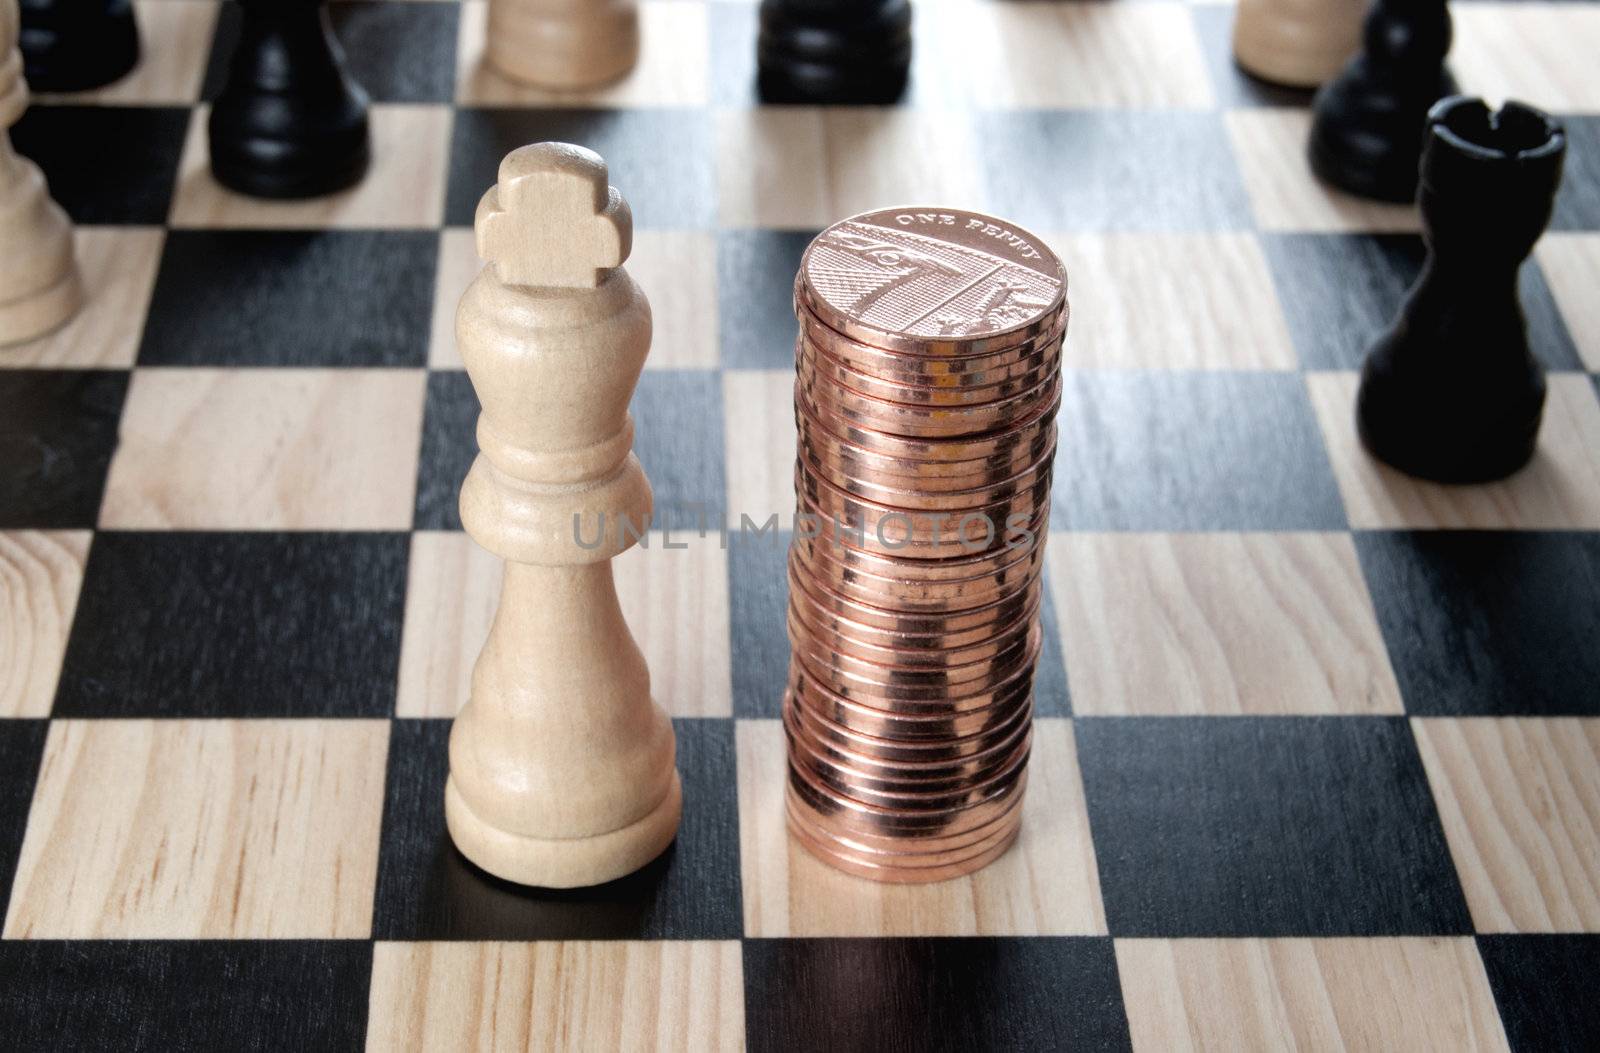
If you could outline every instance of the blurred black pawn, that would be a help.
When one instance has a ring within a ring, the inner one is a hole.
[[[139,35],[130,0],[20,0],[20,47],[24,57],[24,76],[32,90],[43,92],[68,92],[95,89],[122,78],[138,63],[140,55]]]
[[[1452,38],[1452,25],[1446,0],[1376,0],[1363,25],[1363,50],[1314,99],[1309,154],[1312,171],[1326,183],[1361,196],[1395,202],[1412,202],[1416,193],[1418,168],[1428,110],[1438,99],[1456,93],[1455,82],[1444,66]]]
[[[901,98],[907,83],[912,45],[910,0],[762,0],[758,44],[758,88],[761,98],[768,103],[813,104],[890,104]]]
[[[357,183],[366,171],[370,156],[367,94],[344,73],[343,56],[329,26],[325,0],[239,0],[243,16],[240,34],[224,87],[213,104],[209,124],[211,170],[219,183],[242,193],[265,198],[306,198],[333,192]]]
[[[1362,441],[1374,456],[1409,474],[1442,482],[1481,482],[1501,478],[1521,468],[1533,456],[1546,392],[1543,368],[1530,352],[1517,286],[1518,270],[1550,221],[1567,143],[1560,125],[1540,111],[1513,101],[1494,113],[1479,99],[1458,96],[1437,103],[1427,118],[1419,200],[1429,257],[1393,326],[1376,344],[1363,366],[1356,416]]]

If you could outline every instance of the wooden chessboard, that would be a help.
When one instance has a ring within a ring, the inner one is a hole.
[[[1600,1032],[1600,342],[1600,3],[1456,3],[1455,71],[1469,91],[1521,97],[1564,118],[1572,149],[1552,229],[1523,273],[1524,304],[1551,386],[1538,458],[1511,482],[1462,490],[1418,484],[1364,458],[1350,423],[1356,368],[1423,258],[1411,209],[1363,205],[1320,189],[1301,162],[1307,97],[1250,84],[1229,65],[1230,9],[1222,3],[920,1],[914,89],[896,109],[766,109],[752,100],[754,5],[730,0],[645,0],[643,62],[626,83],[581,101],[521,92],[482,72],[483,0],[335,4],[354,73],[373,95],[376,166],[360,188],[329,201],[273,206],[226,195],[207,176],[204,118],[239,18],[214,0],[136,0],[148,57],[124,83],[81,98],[40,98],[14,133],[73,217],[92,304],[63,332],[0,357],[0,1041],[20,1048],[279,1049],[549,1045],[895,1049],[995,1047],[1597,1049]],[[1046,237],[1068,263],[1073,314],[1054,501],[1034,772],[1021,842],[981,874],[937,887],[877,887],[824,869],[785,838],[782,807],[783,539],[694,535],[697,506],[713,524],[791,510],[792,276],[809,233],[846,214],[896,201],[961,205],[1010,217]],[[453,852],[441,816],[446,739],[494,603],[499,567],[460,533],[455,495],[473,451],[476,405],[450,335],[454,304],[475,270],[471,209],[509,148],[543,138],[577,141],[605,154],[637,220],[633,272],[654,301],[658,338],[635,402],[639,452],[675,532],[620,560],[618,585],[677,731],[687,807],[676,847],[640,874],[597,890],[541,894],[488,879]]]

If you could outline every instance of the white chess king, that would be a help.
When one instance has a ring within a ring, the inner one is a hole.
[[[75,258],[71,225],[63,211],[49,197],[43,176],[36,165],[15,153],[7,130],[20,119],[29,102],[19,47],[19,16],[16,0],[0,0],[0,346],[27,341],[60,327],[76,313],[83,299]]]
[[[633,543],[652,513],[652,492],[632,447],[633,425],[627,407],[650,347],[651,313],[645,296],[622,267],[631,247],[631,212],[608,180],[604,160],[579,146],[547,143],[520,148],[507,156],[475,215],[478,253],[488,263],[462,299],[456,318],[458,344],[482,408],[477,434],[481,451],[462,486],[462,525],[479,544],[508,561],[499,608],[473,675],[471,697],[452,730],[445,816],[459,850],[484,870],[513,882],[549,887],[584,887],[623,876],[657,857],[674,838],[682,809],[672,723],[651,697],[647,665],[620,612],[609,562]]]

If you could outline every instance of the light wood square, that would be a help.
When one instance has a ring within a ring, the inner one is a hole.
[[[1537,246],[1535,256],[1559,308],[1561,315],[1582,359],[1590,370],[1600,372],[1600,291],[1600,234],[1580,233],[1547,233]]]
[[[374,950],[366,1048],[373,1051],[596,1050],[742,1050],[744,1046],[744,998],[741,947],[737,941],[577,941],[521,943],[377,943]]]
[[[77,227],[74,238],[76,256],[86,298],[80,311],[62,327],[33,341],[0,349],[0,368],[34,367],[92,369],[130,367],[136,359],[165,239],[164,231],[155,227]]]
[[[816,108],[790,107],[757,107],[719,110],[715,114],[719,216],[721,227],[809,230],[824,228],[839,217],[830,212],[828,175],[824,150],[825,133],[822,111]]]
[[[1412,726],[1477,933],[1600,932],[1600,719],[1413,719]]]
[[[899,108],[833,107],[822,112],[828,222],[874,209],[910,203],[936,202],[950,208],[985,211],[978,148],[970,121],[952,120],[947,111]]]
[[[1360,379],[1355,372],[1307,374],[1307,385],[1351,526],[1358,529],[1600,529],[1600,400],[1586,375],[1550,373],[1544,415],[1535,455],[1530,464],[1506,480],[1482,485],[1444,485],[1413,478],[1376,461],[1360,444],[1354,419],[1354,402]]]
[[[487,0],[463,0],[457,42],[457,103],[466,106],[499,107],[606,107],[635,109],[650,107],[703,107],[709,98],[709,21],[706,3],[695,0],[644,0],[638,5],[640,28],[640,56],[632,70],[615,83],[584,91],[560,92],[524,85],[501,74],[484,63],[488,8]]]
[[[77,105],[190,105],[199,97],[201,84],[210,55],[220,4],[209,0],[134,0],[133,7],[142,45],[138,64],[125,77],[103,87],[79,93],[35,93],[38,101]]]
[[[757,525],[765,523],[771,515],[778,514],[780,527],[791,527],[796,507],[794,476],[797,442],[793,405],[795,376],[792,370],[726,370],[723,375],[723,395],[729,528],[737,528],[745,515]]]
[[[208,105],[194,109],[180,164],[179,178],[169,219],[171,227],[291,229],[346,228],[408,229],[437,227],[442,223],[452,119],[448,105],[372,105],[370,115],[372,166],[358,185],[336,194],[300,201],[276,201],[248,197],[223,188],[210,174],[207,131]]]
[[[329,720],[97,720],[53,722],[47,740],[3,934],[9,939],[164,938],[186,939],[365,938],[369,935],[377,867],[389,726],[387,721]]]
[[[47,717],[51,710],[65,648],[76,607],[91,538],[89,531],[0,531],[0,718]]]
[[[1438,1051],[1442,1053],[1507,1049],[1507,1043],[1483,966],[1472,938],[1393,938],[1389,939],[1275,939],[1117,940],[1116,958],[1134,1049],[1171,1051],[1254,1049]]]
[[[1000,109],[1210,108],[1215,101],[1194,25],[1183,4],[1158,0],[1134,4],[1064,4],[1035,0],[1002,4],[950,4],[933,7],[934,17],[923,19],[917,47],[937,56],[935,61],[918,60],[918,69],[937,75],[917,82],[918,94],[937,96],[957,84],[971,106]]]
[[[1450,62],[1465,92],[1481,96],[1495,104],[1508,98],[1521,100],[1554,114],[1600,113],[1600,78],[1596,78],[1596,56],[1600,54],[1600,12],[1593,4],[1476,2],[1452,7],[1454,34]]]
[[[1311,111],[1297,108],[1252,108],[1231,110],[1223,115],[1258,226],[1264,230],[1282,232],[1408,232],[1420,230],[1420,219],[1414,206],[1370,202],[1324,185],[1313,176],[1306,154]]]
[[[653,321],[652,348],[644,366],[648,369],[714,369],[719,361],[715,238],[710,232],[636,230],[626,269],[650,301]],[[474,232],[466,228],[450,228],[442,231],[428,362],[436,370],[464,368],[455,339],[454,324],[458,303],[483,266],[476,252]]]
[[[1071,722],[1064,719],[1037,720],[1020,836],[1006,854],[973,875],[923,886],[883,884],[838,872],[807,852],[787,831],[784,798],[787,760],[780,720],[739,720],[736,730],[742,883],[745,935],[755,937],[1024,935],[1105,934],[1106,926]]]
[[[624,616],[648,663],[653,695],[668,713],[677,717],[727,717],[733,714],[726,562],[719,535],[652,531],[648,546],[636,545],[613,562],[614,578]],[[413,535],[396,709],[401,717],[454,717],[470,696],[472,670],[485,641],[499,602],[505,564],[461,532],[418,532]]]
[[[1065,360],[1072,368],[1163,369],[1293,370],[1299,364],[1264,254],[1253,234],[1118,233],[1058,235],[1045,239],[1063,260],[1069,276],[1070,317]]]
[[[110,529],[207,529],[406,530],[411,524],[426,378],[422,370],[348,370],[160,368],[134,371],[121,420],[120,444],[110,466],[99,526]]]
[[[1353,544],[1348,535],[1327,533],[1109,534],[1060,533],[1050,537],[1047,571],[1057,614],[1074,712],[1085,715],[1245,715],[1402,713],[1403,704]]]

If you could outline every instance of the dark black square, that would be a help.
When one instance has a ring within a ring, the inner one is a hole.
[[[446,211],[447,225],[471,226],[479,199],[495,182],[504,155],[521,146],[542,141],[570,142],[594,150],[608,162],[611,182],[630,204],[636,228],[683,230],[708,229],[715,223],[714,147],[710,112],[696,109],[604,110],[566,109],[537,110],[464,108],[456,110]]]
[[[356,231],[252,232],[175,231],[168,234],[138,357],[141,365],[284,366],[425,366],[435,280],[438,236],[431,232]]]
[[[1302,530],[1343,529],[1347,521],[1302,378],[1291,373],[1067,371],[1059,424],[1060,434],[1054,472],[1051,529],[1090,530]]]
[[[781,714],[790,658],[786,621],[787,603],[786,560],[793,533],[787,530],[761,535],[752,530],[731,533],[727,557],[732,664],[733,707],[736,718],[778,718]]]
[[[49,723],[43,720],[0,719],[0,904],[8,903],[32,802],[35,781]]]
[[[1253,226],[1251,210],[1220,113],[1138,110],[1096,111],[1056,111],[974,112],[974,140],[984,145],[981,157],[990,210],[1035,230],[1244,230]]]
[[[1600,976],[1600,934],[1576,935],[1498,935],[1478,937],[1478,946],[1512,1051],[1519,1053],[1589,1053],[1600,1048],[1600,997],[1596,997],[1596,981]]]
[[[1270,234],[1261,236],[1278,295],[1303,366],[1319,370],[1359,370],[1372,344],[1393,322],[1427,255],[1420,235],[1356,235]],[[1531,347],[1548,369],[1580,370],[1577,352],[1538,264],[1530,259],[1519,273],[1519,289]]]
[[[108,469],[118,442],[118,425],[129,377],[123,372],[31,371],[0,371],[0,495],[0,528],[93,528],[96,524]]]
[[[407,571],[408,536],[384,533],[145,533],[101,532],[92,544],[53,711],[56,717],[384,717],[393,711]]]
[[[660,858],[629,877],[584,890],[529,889],[492,877],[471,864],[454,848],[445,825],[443,795],[448,769],[448,720],[398,720],[393,723],[373,931],[376,939],[513,940],[558,939],[723,939],[739,937],[742,927],[733,721],[724,719],[683,719],[674,721],[685,808],[677,839]]]
[[[477,454],[476,427],[480,406],[468,375],[460,370],[428,374],[414,524],[415,528],[429,530],[461,530],[458,502],[461,485]]]
[[[1288,107],[1309,107],[1315,90],[1293,88],[1272,84],[1248,74],[1234,61],[1232,44],[1233,6],[1191,5],[1188,12],[1194,21],[1201,48],[1219,108],[1237,108],[1255,106]]]
[[[636,426],[634,448],[654,490],[654,526],[690,530],[723,522],[726,494],[722,396],[719,373],[709,370],[646,370],[642,375],[630,407]]]
[[[1600,715],[1600,534],[1517,532],[1358,532],[1354,540],[1408,713],[1431,716]]]
[[[1472,926],[1410,728],[1403,718],[1330,717],[1302,718],[1165,717],[1161,718],[1077,718],[1076,737],[1109,928],[1118,937],[1285,937],[1465,934]]]
[[[922,1050],[1129,1049],[1130,1041],[1112,942],[1105,938],[1053,937],[1049,938],[869,939],[751,939],[743,944],[746,1029],[750,1050]]]
[[[76,224],[117,224],[160,225],[167,220],[190,114],[187,108],[66,106],[40,105],[32,106],[10,132],[17,151],[35,160],[44,172],[53,198],[63,206]]]
[[[794,369],[797,324],[793,307],[794,282],[804,250],[815,233],[753,230],[725,230],[718,235],[717,252],[719,303],[720,360],[724,368],[767,369]]]
[[[1560,120],[1566,131],[1568,147],[1563,178],[1550,229],[1566,231],[1584,230],[1600,232],[1600,116],[1562,116]]]
[[[454,98],[459,2],[364,2],[329,4],[330,18],[342,48],[348,73],[377,103],[449,103]],[[237,4],[224,3],[221,8],[202,90],[202,98],[212,101],[224,86],[239,35],[242,15]]]
[[[359,1050],[364,1045],[373,949],[367,941],[93,941],[7,941],[0,944],[0,1027],[9,1049],[152,1050],[167,1052],[211,1050]]]

